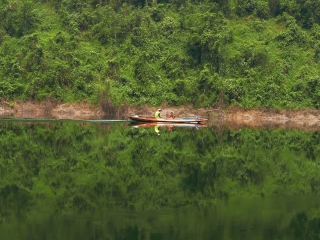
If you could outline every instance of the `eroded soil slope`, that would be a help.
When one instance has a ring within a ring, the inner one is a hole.
[[[311,109],[297,110],[288,110],[244,109],[233,107],[226,109],[214,109],[207,108],[195,109],[191,106],[175,107],[166,106],[164,103],[161,107],[163,109],[162,114],[164,117],[169,112],[173,111],[176,117],[191,116],[199,115],[209,119],[208,125],[226,125],[232,129],[236,129],[244,127],[261,128],[290,128],[315,131],[320,129],[320,110]],[[101,103],[97,106],[93,106],[87,103],[81,103],[77,104],[71,103],[57,103],[48,101],[43,103],[21,102],[3,102],[0,103],[0,117],[33,118],[46,118],[69,119],[100,119],[104,118],[117,119],[127,119],[128,116],[136,114],[145,115],[153,115],[158,107],[144,106],[140,107],[123,105],[125,106],[116,107],[109,103]]]

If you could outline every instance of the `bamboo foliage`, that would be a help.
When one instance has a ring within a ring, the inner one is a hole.
[[[246,107],[303,108],[308,107],[317,108],[318,93],[301,91],[297,85],[305,85],[319,76],[319,14],[317,1],[246,1],[217,1],[213,2],[201,1],[146,1],[105,1],[99,0],[85,1],[61,0],[52,1],[18,0],[16,1],[4,1],[0,8],[0,75],[1,79],[0,98],[15,100],[20,99],[43,100],[50,98],[54,100],[75,102],[85,100],[96,104],[101,98],[109,99],[116,104],[142,104],[159,105],[164,101],[173,105],[190,104],[207,107],[216,105],[219,99],[225,99],[224,103],[233,104]],[[300,70],[310,68],[310,72],[302,75]]]

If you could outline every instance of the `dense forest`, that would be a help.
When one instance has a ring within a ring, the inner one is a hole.
[[[137,224],[141,234],[151,233],[154,228],[162,234],[170,234],[172,223],[177,220],[180,224],[172,231],[185,236],[177,239],[194,239],[193,233],[206,234],[213,230],[219,232],[219,222],[229,218],[225,231],[243,228],[246,223],[252,224],[252,235],[256,239],[264,239],[266,225],[269,233],[286,231],[290,228],[303,234],[319,236],[319,209],[320,177],[319,173],[320,153],[319,143],[320,136],[319,132],[303,132],[299,131],[242,129],[233,131],[226,129],[219,131],[208,128],[198,130],[178,128],[171,132],[161,128],[162,133],[159,137],[152,128],[143,129],[127,127],[123,124],[113,125],[70,122],[21,124],[8,122],[2,122],[0,130],[0,232],[7,227],[9,237],[18,232],[9,230],[15,226],[20,232],[29,233],[33,240],[35,233],[51,236],[43,239],[57,239],[52,236],[84,233],[78,239],[95,239],[86,235],[95,233],[86,229],[98,228],[101,234],[130,234],[123,230]],[[129,217],[120,213],[133,210],[142,212],[137,216]],[[276,207],[282,198],[290,199],[290,206]],[[259,227],[259,233],[254,232],[257,213],[263,225]],[[64,223],[59,217],[65,215],[71,219],[74,214],[78,216],[76,221],[68,220]],[[88,222],[86,214],[95,213],[97,221]],[[205,219],[209,224],[201,227],[197,220]],[[167,214],[158,215],[156,209],[167,209]],[[293,235],[289,230],[287,239],[302,239]],[[200,212],[196,209],[182,210],[183,207],[204,208]],[[38,227],[30,228],[27,223],[33,223]],[[238,207],[240,203],[237,199],[245,198],[244,202]],[[228,208],[223,205],[224,200],[229,202]],[[217,210],[223,211],[222,215],[215,215]],[[129,238],[105,238],[99,239],[131,239]],[[13,239],[30,239],[21,236]],[[48,225],[40,231],[39,226]],[[229,239],[236,239],[231,233]]]
[[[261,131],[246,129],[231,131],[227,129],[220,133],[207,129],[196,130],[179,128],[172,132],[165,132],[159,137],[153,129],[140,129],[125,127],[121,124],[110,128],[106,125],[71,123],[73,122],[22,125],[9,123],[1,124],[0,156],[1,192],[0,205],[0,214],[4,220],[14,213],[21,217],[30,211],[56,211],[58,207],[65,210],[74,209],[81,211],[103,206],[105,208],[151,209],[165,207],[174,207],[192,204],[202,205],[214,203],[215,199],[221,199],[244,195],[263,196],[320,193],[320,177],[319,172],[320,150],[318,144],[320,140],[320,133],[310,132],[275,130],[265,130]]]
[[[198,106],[211,107],[218,103],[226,105],[234,104],[247,108],[254,107],[293,108],[319,108],[320,92],[319,64],[320,54],[320,2],[316,0],[303,1],[299,0],[217,0],[213,1],[187,0],[52,0],[0,0],[0,98],[9,101],[15,100],[42,101],[47,100],[67,102],[89,101],[93,104],[108,100],[120,105],[126,103],[137,105],[142,104],[157,105],[166,102],[172,105],[182,105],[188,103]]]

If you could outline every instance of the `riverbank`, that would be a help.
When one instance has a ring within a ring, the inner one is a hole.
[[[191,106],[173,107],[164,104],[160,107],[163,109],[162,114],[164,116],[172,110],[176,117],[180,117],[193,115],[194,116],[199,115],[209,119],[208,126],[219,125],[226,125],[232,129],[237,129],[245,127],[256,128],[290,128],[304,130],[312,130],[310,131],[320,130],[320,110],[311,109],[297,110],[249,109],[249,110],[236,107],[230,107],[226,109],[203,108],[195,109]],[[48,101],[40,103],[19,101],[15,102],[8,102],[2,101],[0,104],[0,117],[31,118],[46,118],[69,119],[127,119],[128,116],[136,114],[147,115],[153,115],[158,107],[144,106],[139,107],[126,105],[122,106],[113,106],[111,102],[101,102],[98,106],[93,106],[88,103],[61,103]]]
[[[225,115],[226,116],[225,121],[230,129],[237,129],[245,127],[256,128],[269,128],[290,129],[294,129],[306,131],[315,131],[320,130],[320,110],[313,109],[293,110],[286,110],[264,109],[244,109],[232,107],[226,110]]]
[[[91,105],[85,102],[81,103],[61,103],[48,101],[44,102],[25,102],[21,101],[13,102],[6,102],[4,101],[0,103],[0,117],[6,117],[10,116],[18,118],[46,118],[69,119],[98,119],[113,118],[128,119],[128,116],[137,114],[142,115],[154,115],[155,111],[160,107],[163,109],[162,116],[164,116],[169,112],[173,111],[176,117],[183,116],[194,116],[198,115],[208,117],[208,115],[212,110],[203,108],[199,109],[195,109],[191,106],[175,107],[171,107],[164,104],[158,107],[144,106],[136,107],[138,106],[130,106],[126,105],[120,106],[115,106],[110,102],[106,101],[101,103],[96,106]]]

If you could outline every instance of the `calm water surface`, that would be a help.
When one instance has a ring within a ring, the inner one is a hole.
[[[89,121],[43,121],[1,120],[0,128],[0,239],[185,239],[320,239],[320,134],[316,132],[306,132],[295,130],[264,129],[260,130],[248,129],[231,130],[225,127],[173,126],[132,126],[129,122]]]

